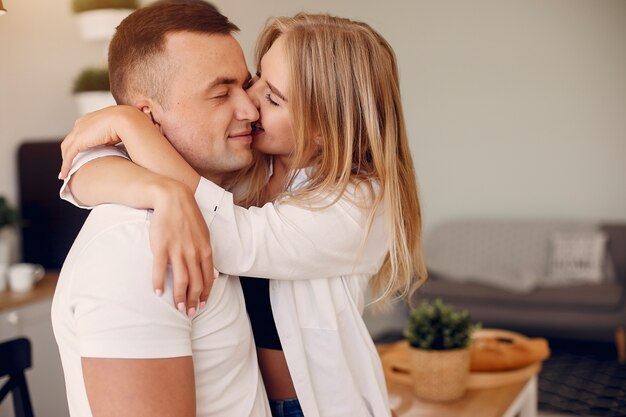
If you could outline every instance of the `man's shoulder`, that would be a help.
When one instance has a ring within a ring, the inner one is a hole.
[[[128,228],[132,230],[133,227],[142,228],[149,224],[151,214],[151,210],[138,209],[116,204],[104,204],[98,206],[93,209],[81,229],[80,234],[86,234],[93,236],[104,233],[111,229]]]
[[[136,221],[148,221],[151,214],[151,210],[142,209],[138,209],[118,204],[102,204],[94,208],[90,214],[89,218],[93,217],[96,221],[104,221],[108,223],[120,223]]]
[[[142,246],[149,247],[149,226],[151,211],[137,209],[115,204],[105,204],[94,208],[83,225],[75,241],[70,253],[86,252],[91,247],[108,247],[107,253],[125,250],[131,245],[136,249]],[[145,239],[145,245],[140,244]]]
[[[152,264],[152,253],[150,248],[149,231],[149,212],[145,210],[138,210],[118,205],[103,205],[97,207],[91,212],[74,242],[66,258],[61,273],[62,281],[68,280],[74,282],[73,287],[78,282],[97,284],[99,282],[108,282],[112,287],[116,286],[111,282],[116,280],[123,284],[129,275],[145,275],[149,277]],[[85,275],[91,276],[90,280],[74,279]]]

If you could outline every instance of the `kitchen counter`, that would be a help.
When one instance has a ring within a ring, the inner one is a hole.
[[[27,372],[28,388],[35,415],[61,417],[69,415],[65,391],[64,376],[60,356],[54,336],[51,318],[51,309],[53,297],[59,273],[55,271],[48,271],[31,291],[23,293],[14,293],[8,290],[0,291],[0,341],[11,340],[23,336],[31,341],[32,366]],[[0,417],[13,417],[14,415],[10,402],[4,401],[0,406]]]

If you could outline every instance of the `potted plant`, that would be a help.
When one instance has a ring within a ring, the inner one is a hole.
[[[7,268],[11,262],[11,240],[10,228],[19,225],[20,219],[18,211],[9,203],[5,197],[0,196],[0,275],[6,273]],[[0,291],[4,289],[5,281],[1,278],[5,277],[0,276]]]
[[[77,15],[79,29],[84,39],[90,41],[106,41],[110,40],[114,33],[115,29],[124,18],[139,7],[139,0],[72,0],[72,9]]]
[[[110,92],[109,76],[107,68],[87,68],[80,73],[74,81],[73,92],[81,115],[106,107],[116,104],[114,99]]]
[[[472,333],[479,328],[481,324],[473,324],[467,311],[459,311],[443,303],[442,299],[438,298],[431,302],[425,301],[411,311],[409,321],[404,333],[411,347],[410,352],[410,369],[414,394],[419,398],[430,401],[445,402],[453,401],[462,397],[466,392],[470,369],[470,357],[469,346],[472,341]]]
[[[17,210],[8,202],[4,196],[0,196],[0,230],[10,226],[15,226],[19,224],[19,215]]]

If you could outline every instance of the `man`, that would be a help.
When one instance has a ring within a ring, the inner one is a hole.
[[[226,417],[269,416],[266,397],[256,361],[256,355],[239,280],[222,276],[214,282],[207,305],[198,311],[173,302],[172,287],[166,287],[161,297],[152,292],[152,256],[149,237],[150,212],[116,205],[104,205],[94,209],[77,238],[64,264],[53,302],[52,319],[65,374],[71,416],[160,417],[222,416]],[[251,164],[250,136],[251,124],[259,114],[244,91],[251,79],[240,46],[231,34],[238,28],[210,5],[199,0],[161,1],[136,11],[121,23],[110,45],[109,64],[112,92],[118,102],[139,108],[150,117],[177,150],[200,174],[219,184],[225,175]]]

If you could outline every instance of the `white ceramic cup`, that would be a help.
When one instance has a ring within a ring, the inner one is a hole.
[[[37,282],[43,278],[45,271],[43,266],[36,264],[20,263],[12,265],[9,269],[8,279],[9,287],[13,292],[27,292],[32,290],[36,282]]]

